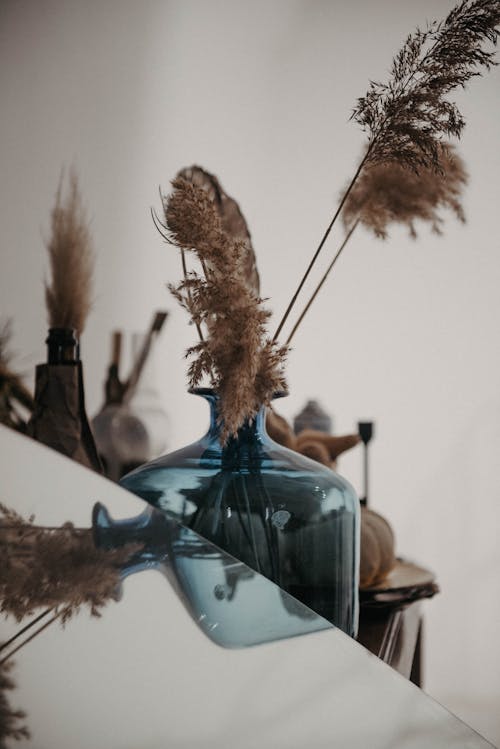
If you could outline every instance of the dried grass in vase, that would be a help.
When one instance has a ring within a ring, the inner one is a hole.
[[[200,332],[201,340],[187,351],[187,356],[193,358],[188,375],[190,387],[197,387],[206,377],[220,398],[220,418],[223,425],[221,436],[223,441],[236,433],[246,419],[253,419],[262,404],[269,404],[274,393],[286,387],[283,371],[286,349],[275,344],[267,337],[266,324],[270,315],[248,274],[248,243],[243,238],[235,238],[226,231],[214,200],[203,186],[179,176],[172,182],[173,192],[163,202],[167,242],[179,248],[182,254],[189,252],[194,254],[200,265],[199,271],[185,269],[184,280],[168,288],[187,311]]]
[[[363,172],[345,203],[342,215],[343,222],[347,230],[357,219],[378,238],[386,239],[388,235],[388,227],[392,222],[406,225],[412,238],[417,238],[415,222],[420,221],[430,224],[431,230],[441,235],[443,219],[440,211],[444,209],[453,212],[459,221],[466,222],[461,202],[462,192],[468,178],[464,163],[452,145],[444,143],[436,170],[433,166],[421,167],[417,172],[405,168],[395,161],[377,164]]]
[[[463,188],[468,178],[464,163],[452,145],[443,144],[438,170],[431,166],[419,168],[418,172],[401,166],[396,162],[382,163],[371,166],[363,171],[344,204],[342,218],[347,234],[295,323],[286,341],[288,346],[303,320],[332,271],[337,261],[360,223],[378,238],[385,240],[388,236],[389,224],[398,223],[407,226],[411,237],[417,239],[416,221],[427,222],[435,233],[441,234],[443,221],[441,210],[447,209],[453,212],[458,220],[465,223],[465,216],[461,202]]]
[[[94,252],[84,208],[78,185],[76,172],[73,167],[69,173],[69,184],[67,195],[63,197],[63,177],[61,177],[54,207],[51,214],[51,238],[46,244],[50,264],[51,280],[45,286],[46,303],[50,328],[74,329],[80,337],[91,307],[91,297],[94,260]]]
[[[190,386],[196,386],[207,376],[221,397],[224,439],[235,433],[246,417],[252,419],[261,403],[268,403],[273,391],[283,386],[283,364],[287,348],[278,346],[277,339],[336,221],[341,213],[349,227],[346,237],[287,340],[287,345],[360,221],[382,238],[390,221],[403,222],[415,235],[415,219],[429,221],[434,231],[440,231],[440,208],[451,208],[460,220],[464,220],[459,198],[466,177],[463,166],[445,139],[460,136],[465,122],[456,105],[448,99],[451,92],[495,65],[492,46],[496,44],[500,19],[500,0],[462,0],[445,18],[409,35],[393,62],[388,83],[371,83],[367,94],[359,99],[352,115],[369,137],[365,152],[271,340],[265,336],[269,316],[256,292],[245,283],[244,264],[248,269],[248,243],[235,233],[232,237],[224,223],[218,181],[199,167],[183,170],[173,182],[173,194],[163,201],[165,224],[157,225],[167,241],[180,248],[184,275],[182,282],[169,288],[189,313],[201,340],[187,352],[193,359],[189,372]],[[187,270],[187,252],[195,253],[202,271]]]
[[[358,100],[351,117],[363,128],[368,138],[366,150],[339,202],[338,206],[276,330],[273,340],[277,340],[324,245],[360,176],[375,165],[394,163],[411,170],[432,169],[438,170],[447,150],[446,139],[460,136],[466,123],[456,104],[449,100],[450,93],[457,88],[463,88],[474,76],[479,76],[496,64],[492,47],[497,42],[500,19],[500,0],[463,0],[454,7],[443,21],[430,23],[425,30],[418,29],[407,37],[400,51],[393,60],[388,83],[372,82],[366,95]]]

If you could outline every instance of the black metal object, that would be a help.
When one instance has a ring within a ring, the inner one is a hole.
[[[369,461],[368,446],[374,434],[374,422],[358,422],[358,433],[364,445],[364,472],[363,470],[364,478],[364,496],[360,498],[361,505],[366,506],[368,505],[368,499],[369,493],[368,489],[369,483]]]

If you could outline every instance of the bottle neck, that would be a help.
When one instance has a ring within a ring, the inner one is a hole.
[[[229,438],[223,447],[224,451],[229,450],[237,444],[244,444],[248,442],[261,441],[267,437],[265,422],[266,420],[266,407],[262,405],[253,419],[247,419],[239,429],[236,435]],[[210,440],[217,440],[220,444],[220,439],[223,427],[220,417],[219,398],[215,391],[208,389],[200,388],[192,391],[192,392],[205,398],[209,405],[210,409],[210,424],[206,437]]]
[[[107,405],[116,404],[120,404],[123,402],[124,388],[124,384],[120,381],[118,373],[118,368],[116,364],[111,364],[108,369],[108,373],[105,385],[105,402]]]
[[[67,328],[49,328],[48,335],[46,340],[47,348],[47,363],[50,365],[74,365],[80,361],[79,343],[75,330]]]

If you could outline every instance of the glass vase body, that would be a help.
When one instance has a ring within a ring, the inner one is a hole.
[[[356,635],[358,614],[359,533],[359,502],[353,489],[346,481],[328,468],[276,443],[267,435],[265,427],[265,408],[261,409],[254,420],[243,425],[236,436],[221,444],[216,395],[210,390],[200,389],[193,392],[205,397],[210,404],[211,414],[209,430],[199,441],[140,467],[123,478],[120,483],[125,488],[278,584],[283,589],[351,636]]]

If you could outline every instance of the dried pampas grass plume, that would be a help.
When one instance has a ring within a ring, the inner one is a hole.
[[[319,255],[359,177],[367,166],[394,161],[400,165],[416,171],[422,168],[438,168],[443,148],[443,139],[460,136],[466,123],[457,106],[447,98],[455,88],[464,88],[471,78],[479,76],[496,64],[492,47],[497,41],[500,18],[500,0],[463,0],[454,7],[443,21],[430,24],[425,31],[418,29],[408,36],[403,46],[393,61],[389,81],[385,83],[371,82],[367,94],[358,100],[351,117],[362,127],[368,137],[367,148],[350,181],[295,291],[272,339],[278,338]]]
[[[460,200],[463,187],[467,182],[468,176],[463,162],[451,144],[444,144],[437,169],[433,167],[421,167],[417,173],[394,162],[375,164],[366,167],[345,199],[342,217],[346,232],[345,238],[295,323],[286,341],[288,346],[360,222],[380,238],[385,239],[388,234],[388,224],[401,223],[407,226],[412,237],[417,238],[415,221],[419,220],[430,223],[432,231],[439,234],[443,220],[440,214],[441,209],[450,209],[461,222],[466,221]]]
[[[199,166],[194,165],[180,171],[177,176],[201,187],[206,191],[216,208],[220,218],[222,227],[225,233],[234,239],[242,240],[245,246],[244,253],[241,260],[242,270],[249,286],[259,295],[260,289],[260,280],[257,267],[256,259],[251,240],[251,235],[245,219],[237,202],[224,191],[217,177]]]
[[[455,88],[464,88],[473,77],[478,76],[496,64],[492,47],[496,45],[500,20],[500,0],[462,0],[450,12],[443,21],[430,23],[425,30],[418,29],[408,36],[400,51],[393,60],[388,83],[371,82],[367,94],[359,99],[352,115],[368,135],[368,148],[364,160],[366,164],[381,163],[393,160],[412,169],[423,167],[438,167],[443,138],[459,137],[466,123],[456,104],[448,100],[449,95]]]
[[[452,145],[447,144],[442,151],[436,170],[433,166],[421,167],[417,173],[402,166],[395,162],[381,163],[365,168],[345,203],[342,217],[346,230],[357,219],[378,237],[383,239],[387,237],[389,223],[400,223],[407,226],[410,234],[413,238],[417,237],[415,221],[419,220],[430,224],[433,232],[440,234],[443,220],[440,214],[441,209],[450,209],[460,221],[465,222],[465,217],[461,202],[462,190],[468,179],[464,163]]]
[[[57,529],[33,525],[33,518],[27,521],[14,511],[0,504],[0,613],[12,616],[18,621],[35,613],[37,609],[57,607],[58,617],[62,624],[79,612],[81,607],[88,607],[92,616],[100,616],[100,611],[111,599],[116,600],[117,587],[120,581],[120,568],[137,550],[137,545],[131,545],[115,550],[106,550],[95,548],[91,529],[76,529],[69,522]]]
[[[7,692],[15,689],[15,684],[11,677],[10,672],[13,666],[13,662],[5,663],[0,663],[0,749],[9,749],[6,740],[18,741],[24,738],[29,740],[30,736],[28,728],[22,723],[26,716],[23,711],[13,709],[10,705]]]
[[[246,241],[232,237],[224,229],[221,217],[208,192],[201,186],[178,176],[172,183],[173,191],[163,204],[168,241],[183,252],[191,250],[199,261],[201,272],[189,271],[180,283],[169,287],[174,296],[189,313],[194,323],[205,330],[202,340],[188,350],[187,355],[193,358],[188,375],[190,387],[198,387],[206,376],[220,398],[221,438],[223,442],[236,433],[245,421],[254,417],[262,404],[268,404],[276,391],[286,389],[283,371],[286,349],[278,346],[267,338],[266,325],[271,313],[263,307],[263,301],[248,282],[246,261],[248,250]]]
[[[76,172],[73,167],[69,174],[69,187],[65,199],[63,195],[63,175],[61,178],[56,195],[55,204],[51,214],[51,236],[46,245],[49,257],[51,280],[45,284],[45,294],[49,326],[53,328],[73,328],[81,335],[91,307],[91,298],[94,256],[89,229],[79,190]]]

